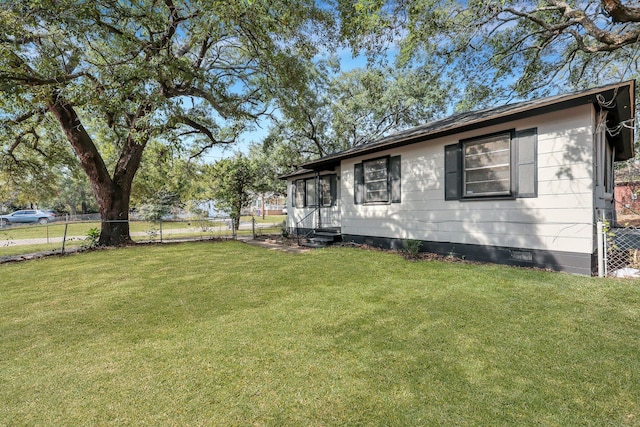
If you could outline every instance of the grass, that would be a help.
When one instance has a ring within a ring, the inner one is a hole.
[[[298,254],[271,251],[236,242],[132,247],[0,266],[0,424],[5,425],[451,425],[640,425],[640,291],[639,282],[589,278],[505,267],[435,262],[410,262],[394,254],[346,248],[333,248]]]

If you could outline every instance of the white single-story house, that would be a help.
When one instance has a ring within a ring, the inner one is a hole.
[[[596,224],[598,218],[615,219],[613,162],[630,159],[634,155],[635,81],[628,82],[457,115],[407,130],[303,164],[299,171],[280,177],[287,180],[289,200],[287,226],[292,233],[308,233],[322,229],[341,236],[343,241],[400,249],[406,240],[421,240],[421,250],[473,260],[545,268],[587,275],[593,274],[597,267]]]

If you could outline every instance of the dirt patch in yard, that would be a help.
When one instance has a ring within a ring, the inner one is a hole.
[[[311,249],[297,245],[297,243],[292,243],[282,239],[268,238],[257,238],[244,241],[249,244],[272,250],[278,250],[290,253],[304,253],[310,251]]]

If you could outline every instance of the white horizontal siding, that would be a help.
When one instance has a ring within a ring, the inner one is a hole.
[[[567,110],[417,144],[342,162],[342,229],[344,234],[475,244],[585,253],[591,253],[593,246],[593,160],[591,106],[582,106]],[[444,201],[444,146],[464,139],[510,129],[520,130],[538,127],[538,198],[484,201]],[[397,204],[373,205],[355,205],[353,201],[353,166],[364,159],[385,155],[402,155],[402,202]]]
[[[311,207],[307,208],[293,208],[289,207],[287,212],[287,227],[291,228],[295,228],[299,222],[308,217],[316,208]]]
[[[316,207],[304,207],[300,208],[293,206],[295,204],[295,200],[293,196],[293,187],[292,182],[296,180],[312,178],[315,176],[312,172],[307,174],[303,174],[287,180],[287,211],[286,226],[290,229],[294,229],[300,221],[305,220],[305,224],[307,223],[311,224],[313,222],[308,218],[316,209]],[[323,217],[329,219],[339,218],[341,215],[340,200],[341,202],[341,191],[340,182],[338,179],[337,197],[337,201],[335,205],[330,207],[321,207]],[[332,172],[321,173],[321,175],[332,174],[336,174],[340,177],[340,168],[336,168],[336,170]]]

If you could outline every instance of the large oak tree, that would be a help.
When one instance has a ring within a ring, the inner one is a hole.
[[[509,91],[519,97],[543,95],[551,91],[566,91],[566,86],[581,88],[634,77],[637,73],[638,50],[640,38],[640,8],[636,2],[618,0],[578,1],[547,0],[543,1],[493,1],[478,3],[473,2],[455,12],[449,28],[461,27],[470,28],[461,38],[451,40],[445,53],[454,57],[463,58],[476,57],[471,61],[459,61],[469,75],[479,80],[483,75],[492,77],[484,80],[488,89],[510,82]]]
[[[503,102],[513,97],[524,98],[543,95],[555,91],[566,91],[567,86],[578,88],[636,77],[640,55],[640,6],[638,2],[625,0],[489,0],[473,1],[451,0],[357,0],[342,2],[344,36],[350,39],[352,46],[373,56],[388,52],[385,47],[399,48],[399,58],[405,62],[440,64],[443,73],[467,90],[466,100],[460,108],[465,109]]]
[[[18,166],[35,153],[47,159],[64,145],[71,148],[89,179],[102,216],[100,245],[117,245],[130,241],[128,215],[132,184],[148,142],[153,138],[172,144],[186,145],[196,155],[217,144],[232,143],[242,131],[267,110],[271,88],[298,85],[301,62],[317,54],[322,42],[331,41],[331,17],[311,0],[236,0],[143,0],[129,1],[107,0],[7,0],[0,11],[0,147],[5,160]]]

